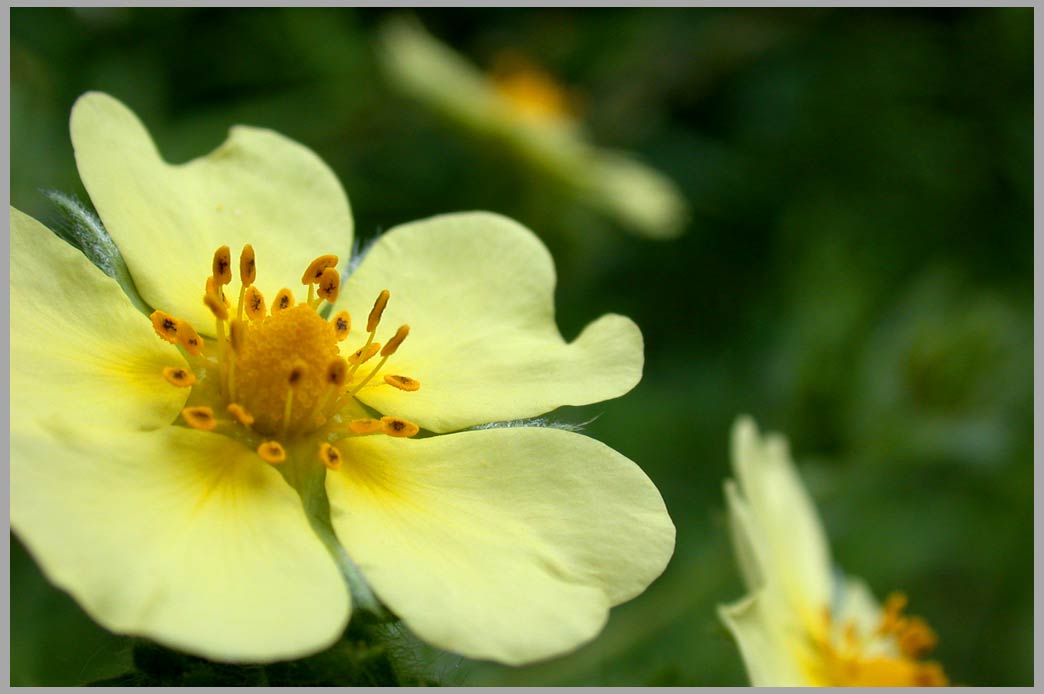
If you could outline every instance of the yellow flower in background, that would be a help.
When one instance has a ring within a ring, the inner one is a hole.
[[[552,259],[530,230],[488,212],[445,215],[391,229],[348,277],[336,269],[353,244],[349,202],[332,172],[309,150],[270,131],[238,126],[215,152],[182,165],[166,164],[135,114],[110,96],[91,92],[72,109],[71,130],[79,174],[150,315],[137,310],[119,284],[33,219],[11,209],[11,523],[45,573],[103,626],[218,660],[255,662],[298,657],[323,648],[340,637],[353,607],[346,581],[358,569],[380,601],[428,643],[469,656],[519,664],[569,651],[599,633],[610,607],[640,594],[665,566],[673,551],[674,529],[657,489],[634,463],[592,438],[536,424],[490,425],[623,395],[640,380],[644,350],[639,329],[623,316],[604,315],[567,343],[554,324]]]
[[[417,21],[403,17],[387,21],[381,31],[380,58],[392,85],[470,130],[493,139],[573,190],[581,202],[618,220],[626,228],[651,238],[672,238],[683,232],[689,213],[687,204],[673,180],[624,153],[590,145],[576,114],[575,100],[548,75],[517,56],[502,56],[490,76],[484,75],[463,57],[430,35]]]
[[[936,645],[936,635],[921,618],[904,616],[905,597],[895,592],[881,607],[863,581],[833,573],[827,540],[815,508],[790,459],[786,440],[778,435],[760,436],[753,421],[743,416],[733,426],[732,459],[736,480],[727,480],[725,488],[734,547],[749,596],[718,610],[721,618],[736,639],[753,686],[923,686],[948,684],[940,664],[922,659]]]

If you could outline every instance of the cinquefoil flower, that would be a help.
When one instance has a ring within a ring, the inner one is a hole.
[[[592,145],[576,115],[572,99],[550,76],[522,60],[506,61],[488,78],[463,57],[430,35],[417,21],[402,17],[390,20],[381,28],[380,59],[394,86],[471,131],[490,137],[572,190],[583,203],[618,220],[626,229],[654,238],[672,238],[682,233],[689,214],[688,205],[672,179],[626,154]]]
[[[92,92],[74,106],[70,130],[81,177],[152,316],[136,310],[118,284],[31,218],[11,210],[12,369],[11,522],[49,578],[70,593],[102,626],[228,662],[298,657],[336,641],[350,617],[345,550],[380,600],[427,642],[469,656],[519,664],[567,651],[598,634],[611,606],[636,596],[662,571],[673,550],[674,530],[657,489],[633,462],[593,439],[568,431],[534,426],[474,428],[621,395],[639,381],[643,358],[641,332],[624,316],[604,315],[567,344],[553,319],[554,269],[549,255],[532,233],[507,218],[481,213],[447,215],[397,227],[384,235],[346,281],[335,267],[353,243],[349,203],[334,176],[312,152],[270,131],[237,126],[218,150],[183,165],[166,164],[138,118],[112,97]]]
[[[734,547],[750,595],[718,610],[721,618],[736,639],[753,686],[915,686],[947,684],[947,679],[938,663],[922,660],[936,643],[936,635],[921,618],[904,616],[905,596],[893,592],[881,608],[864,582],[832,572],[828,543],[817,513],[789,457],[786,440],[776,435],[760,436],[753,421],[744,417],[735,422],[732,440],[732,459],[737,481],[727,480],[725,487]]]

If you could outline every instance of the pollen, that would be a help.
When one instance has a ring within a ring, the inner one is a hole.
[[[379,419],[365,418],[351,420],[349,423],[349,428],[354,434],[362,435],[382,432],[384,428],[383,422]]]
[[[389,290],[386,289],[381,291],[368,317],[367,326],[367,332],[373,333],[376,329],[380,321],[389,300],[390,294]]]
[[[275,433],[280,430],[289,386],[293,387],[293,415],[288,425],[292,428],[303,424],[325,391],[327,366],[339,356],[334,327],[322,318],[309,305],[301,304],[272,314],[262,321],[248,324],[242,347],[236,354],[235,389],[237,401],[255,416],[255,429],[262,433]]]
[[[322,298],[331,303],[335,302],[339,294],[340,284],[340,275],[335,267],[328,267],[323,272],[319,280],[317,293]]]
[[[266,309],[265,299],[259,290],[255,286],[251,285],[246,289],[244,297],[245,305],[245,311],[249,319],[253,321],[261,320],[265,317]]]
[[[240,278],[243,285],[252,285],[256,278],[256,262],[254,250],[251,244],[246,244],[241,251],[239,270],[240,268]]]
[[[384,380],[387,384],[404,391],[412,392],[418,390],[420,387],[420,382],[407,376],[397,375],[385,375]]]
[[[213,292],[209,292],[204,295],[203,302],[212,313],[218,320],[226,320],[228,316],[228,308],[222,300]]]
[[[319,457],[324,466],[331,470],[338,470],[341,466],[342,458],[339,450],[330,444],[325,442],[320,445],[319,453]]]
[[[188,425],[193,428],[206,431],[210,431],[215,429],[217,422],[214,416],[213,410],[209,407],[203,406],[197,406],[193,407],[188,407],[182,410],[182,415]]]
[[[293,294],[289,289],[283,288],[277,293],[272,306],[272,313],[275,314],[277,312],[292,308],[295,304],[295,300]]]
[[[150,316],[154,329],[159,336],[166,341],[177,345],[178,333],[178,320],[172,316],[160,310],[156,310]]]
[[[394,416],[352,419],[348,412],[359,412],[359,405],[349,408],[359,390],[375,379],[409,334],[410,328],[403,324],[383,345],[374,338],[391,293],[386,289],[379,294],[367,319],[368,337],[354,352],[347,348],[343,357],[338,344],[349,337],[352,325],[350,313],[341,310],[328,322],[316,312],[322,301],[336,302],[342,288],[335,255],[319,256],[310,264],[301,280],[309,286],[307,300],[297,304],[289,288],[279,290],[266,316],[265,298],[255,286],[257,263],[252,245],[246,244],[239,257],[239,283],[236,304],[230,303],[224,287],[232,282],[233,269],[229,246],[222,246],[214,254],[202,301],[216,318],[213,339],[204,340],[190,324],[158,310],[149,317],[158,336],[200,358],[192,361],[192,368],[164,367],[162,376],[174,387],[192,388],[192,406],[181,410],[185,426],[234,437],[255,450],[264,461],[277,465],[287,459],[287,443],[308,435],[314,443],[350,435],[379,434],[408,438],[421,432],[419,425]],[[328,469],[337,469],[342,463],[340,451],[329,443],[319,443],[319,458]],[[406,375],[385,375],[385,382],[404,392],[416,391],[421,383]],[[356,378],[359,367],[380,353],[381,359]],[[216,420],[215,411],[228,413],[229,419]],[[913,649],[917,632],[908,637]]]
[[[381,348],[381,343],[371,343],[371,344],[358,350],[348,357],[348,361],[354,365],[360,365],[371,359]]]
[[[230,248],[227,246],[221,246],[215,253],[213,257],[212,268],[212,275],[217,285],[227,285],[232,281],[231,258]]]
[[[326,375],[326,379],[328,384],[338,387],[343,386],[347,379],[348,364],[342,357],[338,357],[331,362],[327,368]]]
[[[411,437],[415,435],[419,432],[419,427],[415,424],[406,420],[396,417],[386,416],[381,418],[382,430],[386,435],[394,437]]]
[[[196,378],[194,374],[184,368],[176,367],[164,367],[163,373],[164,378],[172,385],[179,387],[190,387],[196,383]]]
[[[257,449],[258,455],[266,462],[273,464],[280,464],[286,460],[286,449],[277,441],[264,441]]]
[[[335,255],[322,255],[313,260],[303,274],[301,281],[303,285],[310,285],[318,282],[326,269],[336,266],[339,258]]]
[[[935,646],[938,640],[934,632],[922,618],[902,615],[907,601],[902,593],[892,593],[885,602],[879,625],[873,629],[863,631],[853,622],[849,622],[839,629],[835,629],[829,609],[825,611],[822,630],[812,637],[815,648],[807,664],[809,677],[818,684],[825,686],[946,686],[948,680],[942,668],[937,662],[921,660]]]
[[[250,427],[254,421],[254,417],[241,406],[237,403],[231,403],[227,406],[227,410],[232,417],[241,425],[245,427]]]
[[[342,341],[348,337],[351,327],[351,318],[349,312],[345,310],[343,310],[334,316],[332,321],[334,325],[337,338],[338,341]]]
[[[203,350],[203,341],[191,324],[179,319],[177,323],[178,337],[176,342],[194,356],[199,356]]]
[[[408,335],[410,329],[408,325],[403,325],[398,329],[393,337],[389,340],[381,351],[381,356],[386,357],[394,354]]]

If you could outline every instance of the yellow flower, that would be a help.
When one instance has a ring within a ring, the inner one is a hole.
[[[737,641],[753,686],[910,686],[945,685],[947,681],[940,664],[922,659],[935,646],[936,635],[921,618],[904,616],[905,597],[894,592],[881,608],[863,581],[833,574],[826,537],[814,506],[791,461],[785,439],[777,435],[760,436],[753,421],[744,417],[735,422],[732,441],[733,466],[738,482],[729,479],[725,487],[734,547],[750,595],[719,610],[719,615]]]
[[[336,266],[353,242],[349,204],[334,175],[312,152],[272,132],[238,126],[215,152],[182,165],[166,164],[135,114],[111,97],[91,92],[72,109],[71,132],[80,176],[152,316],[137,311],[117,283],[27,215],[11,209],[12,369],[11,522],[49,578],[67,591],[103,626],[219,660],[258,661],[296,657],[325,647],[341,636],[353,602],[345,580],[360,569],[373,592],[418,635],[436,646],[474,657],[518,664],[568,651],[599,633],[609,607],[638,595],[662,571],[673,550],[674,530],[657,489],[633,462],[593,439],[566,430],[532,425],[476,427],[619,396],[638,383],[643,361],[642,335],[628,318],[607,314],[566,343],[553,322],[553,262],[534,234],[508,219],[483,212],[441,216],[391,229],[345,280]]]
[[[581,123],[576,117],[575,100],[546,73],[518,57],[503,56],[489,78],[460,55],[430,35],[418,22],[403,17],[390,20],[381,28],[380,59],[394,86],[468,129],[491,138],[573,190],[583,203],[617,219],[625,228],[653,238],[672,238],[682,233],[690,212],[680,191],[670,178],[623,153],[590,145]]]

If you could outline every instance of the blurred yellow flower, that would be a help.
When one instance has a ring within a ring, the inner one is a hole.
[[[778,435],[760,436],[753,421],[743,416],[733,426],[732,459],[737,481],[729,480],[725,485],[733,543],[749,595],[733,604],[718,608],[720,617],[736,639],[751,680],[754,686],[924,686],[948,684],[940,664],[922,659],[936,645],[936,635],[921,618],[904,616],[905,597],[897,593],[890,595],[882,609],[862,580],[833,574],[827,541],[815,508],[790,459],[786,441]]]
[[[603,315],[567,344],[554,325],[552,259],[530,230],[487,212],[447,215],[397,227],[381,237],[358,268],[345,279],[332,252],[347,254],[352,242],[351,210],[336,178],[313,152],[270,131],[238,126],[213,153],[180,166],[165,163],[136,115],[110,96],[91,92],[72,109],[71,130],[79,173],[151,316],[139,312],[112,279],[30,217],[11,209],[11,523],[50,579],[66,590],[102,625],[217,660],[262,661],[297,657],[326,647],[342,634],[352,607],[345,579],[360,569],[373,592],[420,637],[439,647],[474,657],[519,664],[568,651],[598,634],[611,606],[637,596],[662,571],[673,550],[674,529],[657,489],[634,463],[606,446],[577,433],[535,424],[477,427],[619,396],[640,380],[644,351],[638,327],[620,315]],[[299,278],[308,295],[296,298],[288,287]]]
[[[400,17],[387,21],[382,28],[379,48],[381,61],[392,83],[402,91],[468,129],[491,138],[574,191],[581,202],[618,220],[625,228],[652,238],[672,238],[683,232],[689,216],[688,206],[678,188],[668,177],[621,152],[596,147],[590,144],[576,115],[575,100],[548,75],[518,56],[501,55],[491,77],[483,74],[460,55],[433,37],[415,20]]]

